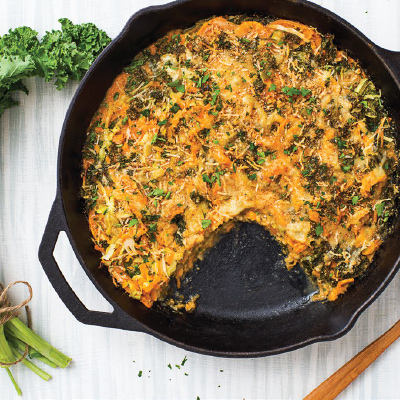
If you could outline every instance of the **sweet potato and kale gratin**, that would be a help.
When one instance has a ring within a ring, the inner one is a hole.
[[[191,29],[172,31],[137,55],[129,66],[116,78],[90,125],[84,150],[82,194],[86,202],[90,227],[96,249],[102,253],[101,261],[108,269],[115,283],[148,307],[163,297],[171,277],[180,278],[215,240],[217,234],[230,229],[236,221],[251,221],[262,225],[282,244],[288,268],[299,263],[320,289],[316,299],[334,300],[367,268],[392,224],[398,190],[395,171],[398,167],[393,123],[383,108],[379,92],[358,63],[343,51],[337,50],[330,35],[322,36],[315,29],[296,22],[281,20],[257,22],[246,17],[215,17],[201,22]],[[186,304],[187,311],[195,307],[193,301]]]

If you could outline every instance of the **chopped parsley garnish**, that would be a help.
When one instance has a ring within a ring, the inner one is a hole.
[[[211,225],[212,221],[208,219],[203,219],[201,222],[202,228],[205,229],[209,227]]]
[[[202,181],[208,183],[211,188],[212,184],[216,181],[220,187],[221,185],[220,176],[226,173],[226,170],[219,170],[218,166],[216,170],[211,176],[210,176],[206,174],[202,174]]]
[[[294,87],[292,87],[284,86],[281,91],[285,94],[289,96],[293,96],[302,94],[302,91]]]
[[[152,145],[155,144],[156,140],[157,142],[158,134],[155,134],[152,139],[151,142]]]
[[[178,92],[185,93],[185,87],[182,83],[181,80],[176,80],[174,81],[169,83],[168,86],[175,88]]]
[[[138,220],[134,218],[135,219],[131,219],[128,225],[130,227],[132,227],[138,224],[139,222]]]
[[[150,191],[149,196],[160,196],[165,194],[163,189],[155,188],[157,189],[154,189],[151,193]]]
[[[319,224],[318,224],[315,229],[315,234],[318,238],[323,232],[323,227]]]
[[[215,181],[215,177],[213,175],[211,178],[206,174],[202,174],[203,183],[204,182],[211,184]]]
[[[231,84],[228,85],[224,88],[228,90],[229,90],[231,93],[233,89],[232,88]]]
[[[384,209],[384,203],[382,202],[380,203],[379,203],[375,205],[375,209],[377,213],[377,215],[379,218],[382,214]]]
[[[177,103],[173,103],[175,104],[170,108],[172,109],[170,109],[172,113],[176,113],[181,109],[179,105]]]
[[[341,167],[343,171],[344,172],[348,172],[351,168],[351,166],[347,165],[345,165]]]

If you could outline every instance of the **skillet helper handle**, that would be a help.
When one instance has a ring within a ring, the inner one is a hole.
[[[145,331],[141,324],[137,323],[131,318],[127,320],[126,315],[122,312],[115,309],[112,313],[89,310],[85,306],[77,296],[63,275],[54,257],[54,251],[60,231],[67,231],[67,223],[65,217],[61,199],[57,196],[53,204],[41,243],[39,249],[39,259],[46,274],[50,282],[61,299],[77,320],[85,324],[124,329],[142,332]]]
[[[394,51],[388,50],[378,46],[376,46],[378,52],[384,61],[390,68],[393,74],[398,82],[400,87],[400,52],[398,51]]]

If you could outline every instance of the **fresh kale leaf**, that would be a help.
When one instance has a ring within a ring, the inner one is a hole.
[[[63,89],[69,80],[79,81],[102,50],[112,41],[105,32],[99,29],[93,23],[74,24],[68,19],[64,18],[59,20],[61,24],[61,30],[53,30],[46,33],[42,40],[38,40],[36,31],[28,27],[21,27],[11,30],[0,38],[0,117],[7,108],[18,105],[18,101],[12,98],[12,92],[22,91],[28,95],[28,88],[23,84],[22,79],[34,76],[42,77],[47,81],[53,81],[59,91]]]

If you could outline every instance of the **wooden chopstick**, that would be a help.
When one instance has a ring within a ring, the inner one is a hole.
[[[304,398],[304,400],[330,400],[334,399],[352,382],[371,364],[395,341],[400,337],[400,319],[396,324],[385,333],[369,345],[355,356],[342,367],[323,382],[320,385]]]

